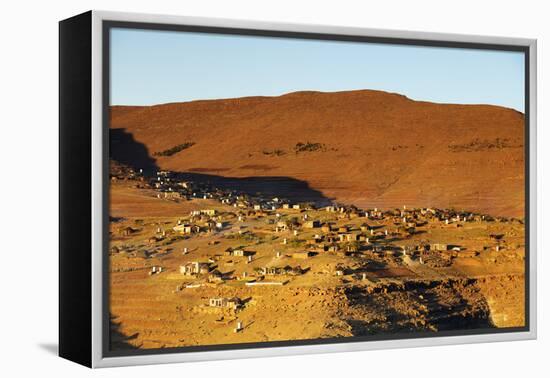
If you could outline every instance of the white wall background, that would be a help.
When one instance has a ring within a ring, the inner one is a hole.
[[[548,188],[549,132],[547,127],[550,79],[544,70],[550,60],[546,43],[550,43],[549,11],[545,1],[469,0],[454,1],[428,0],[375,1],[223,0],[171,1],[159,0],[33,1],[20,0],[3,2],[1,28],[0,90],[2,95],[0,115],[0,161],[2,166],[0,205],[1,241],[0,374],[5,377],[43,375],[112,377],[127,374],[136,377],[190,376],[215,375],[227,377],[250,375],[265,377],[316,376],[320,377],[363,376],[449,377],[483,376],[506,377],[541,376],[548,371],[549,339],[547,288],[549,284],[544,248],[548,245],[540,236],[550,222],[539,223],[539,340],[533,341],[308,356],[110,369],[93,372],[55,356],[57,340],[57,189],[57,152],[58,146],[57,119],[58,21],[89,9],[113,10],[335,25],[538,38],[539,42],[539,193]],[[539,212],[549,214],[548,203],[540,199]]]

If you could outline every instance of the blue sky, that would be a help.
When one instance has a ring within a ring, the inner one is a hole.
[[[482,50],[394,45],[351,42],[321,41],[284,38],[238,36],[181,32],[173,32],[111,28],[111,105],[148,105],[172,102],[251,96],[275,96],[295,91],[314,90],[328,92],[361,89],[374,89],[400,93],[412,99],[444,103],[487,104],[500,105],[524,112],[524,53]]]

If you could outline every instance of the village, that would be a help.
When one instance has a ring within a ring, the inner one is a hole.
[[[500,285],[512,285],[514,298],[521,297],[524,258],[523,223],[521,219],[499,217],[452,209],[402,207],[394,209],[364,208],[335,203],[320,205],[310,202],[293,202],[283,198],[223,190],[202,182],[183,180],[175,172],[159,171],[152,177],[145,177],[141,171],[118,165],[111,168],[112,189],[165,206],[167,212],[153,216],[138,211],[110,217],[111,314],[121,326],[131,346],[146,348],[351,336],[365,333],[421,330],[438,331],[458,322],[465,328],[482,323],[490,327],[509,326],[521,323],[523,311],[507,311],[505,305],[488,297],[495,294],[493,279]],[[441,319],[433,315],[443,308],[458,318]]]

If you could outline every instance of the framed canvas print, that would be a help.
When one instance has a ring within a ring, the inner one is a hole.
[[[91,11],[60,22],[60,356],[88,366],[98,367],[419,346],[529,339],[536,337],[536,122],[536,40],[443,34]]]

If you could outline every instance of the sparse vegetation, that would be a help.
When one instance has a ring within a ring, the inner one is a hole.
[[[409,147],[405,145],[394,145],[396,146],[392,146],[391,149],[393,151],[395,151],[403,149],[408,149]]]
[[[253,243],[257,243],[255,244],[262,243],[264,239],[260,237],[255,234],[250,232],[246,232],[241,234],[237,233],[230,234],[225,237],[228,239],[238,240],[240,241],[252,244]]]
[[[195,142],[187,142],[180,144],[163,151],[157,152],[154,153],[153,156],[160,157],[160,156],[167,157],[171,156],[195,145]]]
[[[515,145],[512,144],[509,139],[505,138],[504,139],[498,138],[494,140],[480,140],[476,138],[476,139],[468,143],[462,144],[452,144],[447,147],[453,152],[468,152],[488,150],[498,150],[506,148],[521,147],[523,146],[521,144]]]
[[[323,151],[327,150],[325,145],[321,143],[311,142],[308,141],[304,143],[300,142],[299,142],[295,145],[294,150],[296,154],[303,152],[308,152]]]
[[[288,241],[288,246],[292,248],[299,248],[305,246],[306,242],[305,240],[299,239],[292,239]]]
[[[264,150],[261,152],[265,155],[272,156],[281,156],[286,154],[287,153],[283,150],[279,149],[276,149],[272,150]]]

